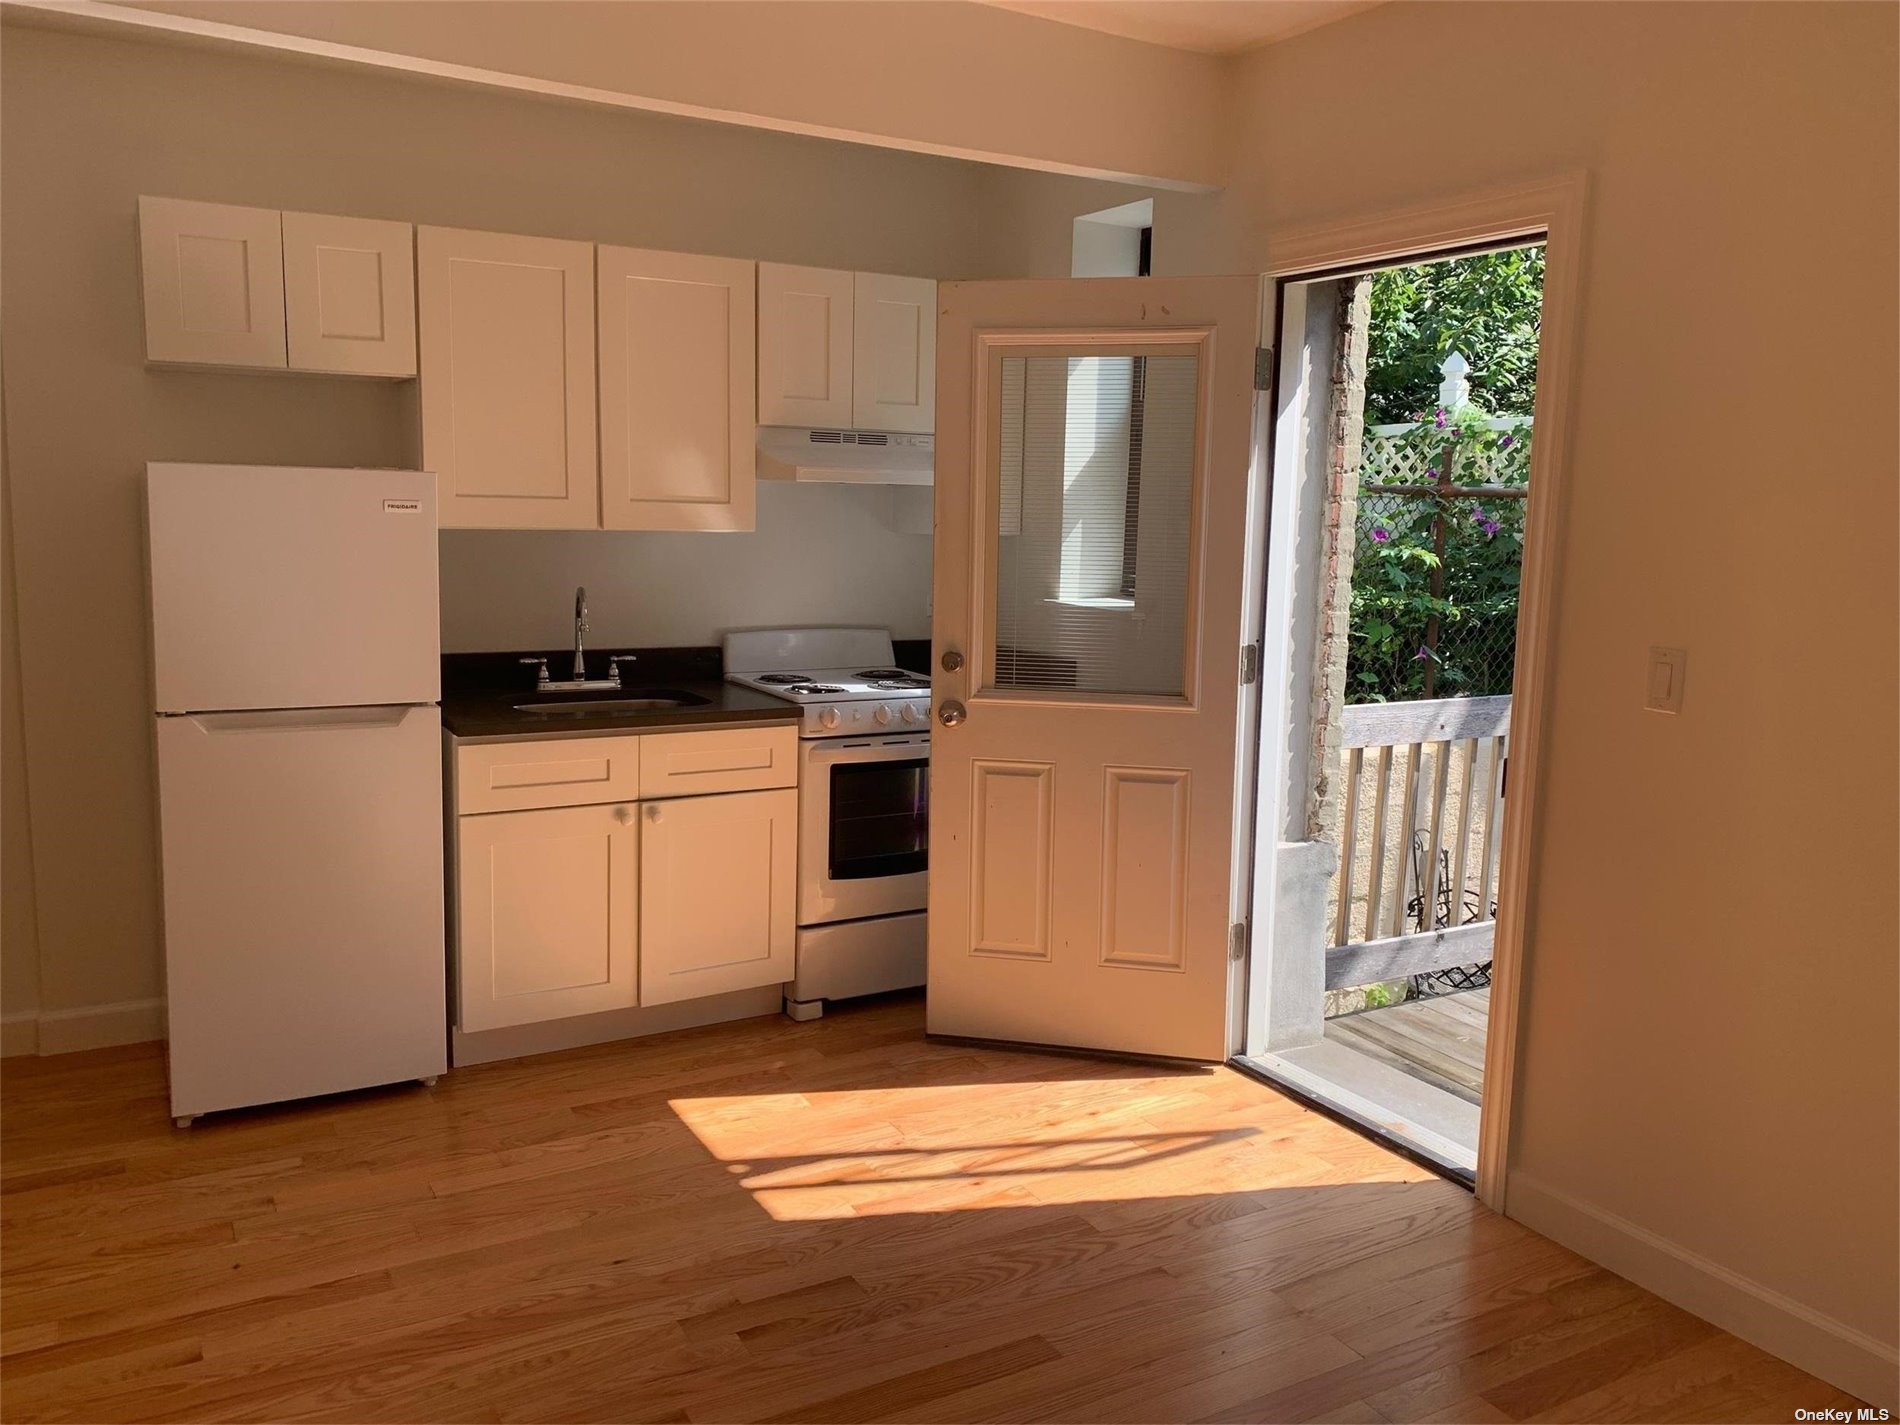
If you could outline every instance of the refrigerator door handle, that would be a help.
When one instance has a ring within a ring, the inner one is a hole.
[[[232,733],[330,729],[339,730],[386,728],[400,725],[420,704],[388,705],[244,711],[186,714],[188,720],[204,733]]]

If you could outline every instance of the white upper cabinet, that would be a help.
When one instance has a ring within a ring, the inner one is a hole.
[[[854,277],[853,404],[852,423],[855,428],[914,433],[932,433],[934,424],[936,313],[936,284],[935,280],[858,272]]]
[[[413,226],[404,222],[285,212],[282,217],[283,277],[290,367],[295,370],[402,378],[416,376],[415,281]]]
[[[278,369],[287,367],[281,224],[279,211],[143,196],[139,200],[139,232],[143,274],[147,356],[150,361]]]
[[[598,299],[601,527],[612,529],[679,530],[749,530],[755,528],[755,264],[749,261],[603,246],[598,249]]]
[[[438,477],[440,524],[445,527],[534,528],[598,528],[600,523],[596,431],[594,247],[582,242],[424,227],[417,230],[417,247],[423,464]]]
[[[758,423],[766,426],[837,427],[928,434],[934,430],[936,287],[935,280],[760,263],[759,268]]]
[[[853,365],[852,361],[854,273],[761,262],[758,269],[759,311],[758,424],[780,426],[849,427],[853,418]]]

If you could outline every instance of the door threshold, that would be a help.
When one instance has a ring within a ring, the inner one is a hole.
[[[1285,1091],[1323,1113],[1361,1131],[1416,1162],[1470,1189],[1475,1185],[1477,1108],[1442,1090],[1410,1078],[1358,1052],[1325,1042],[1276,1052],[1237,1056],[1232,1065]],[[1395,1096],[1405,1107],[1394,1107]]]

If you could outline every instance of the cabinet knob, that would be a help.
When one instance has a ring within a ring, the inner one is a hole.
[[[662,808],[657,804],[647,804],[645,808],[646,817],[650,822],[657,823],[662,819]]]
[[[613,815],[616,821],[624,825],[632,823],[633,815],[631,809],[625,806],[620,806],[615,808]]]

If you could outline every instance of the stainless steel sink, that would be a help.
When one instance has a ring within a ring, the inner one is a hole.
[[[680,690],[652,689],[648,690],[633,690],[622,696],[606,698],[570,700],[544,699],[540,701],[514,704],[514,711],[547,715],[601,713],[631,713],[673,710],[710,705],[710,698]]]

